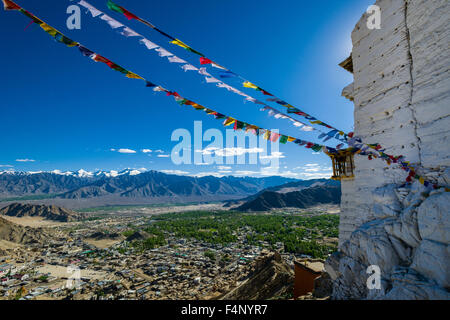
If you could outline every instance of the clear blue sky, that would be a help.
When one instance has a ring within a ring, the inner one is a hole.
[[[228,174],[239,174],[240,170],[256,176],[261,169],[260,165],[238,165],[221,168],[217,166],[174,165],[169,158],[158,157],[161,153],[141,153],[142,149],[161,150],[168,155],[176,144],[169,139],[174,129],[183,128],[193,131],[193,121],[203,120],[203,129],[223,128],[221,122],[205,114],[179,105],[163,94],[154,93],[140,81],[128,79],[100,63],[95,63],[82,56],[76,48],[68,48],[54,41],[35,24],[24,31],[30,20],[18,12],[1,10],[0,19],[2,75],[1,82],[0,170],[10,168],[18,171],[61,170],[120,170],[126,168],[144,168],[158,170],[179,170],[189,174],[224,171]],[[374,0],[318,1],[282,0],[213,1],[209,0],[186,1],[178,0],[116,0],[122,5],[220,63],[303,110],[347,132],[353,129],[353,104],[341,96],[342,89],[352,81],[352,75],[338,66],[351,52],[351,32],[362,14]],[[240,97],[202,81],[194,71],[184,73],[177,64],[171,64],[139,44],[136,39],[123,37],[98,18],[93,18],[82,9],[81,30],[68,30],[66,26],[66,9],[72,1],[51,1],[17,0],[17,3],[70,37],[122,66],[210,108],[247,122],[313,141],[315,135],[299,131],[287,121],[274,119],[251,103],[243,103]],[[289,143],[280,147],[282,153],[280,173],[301,178],[313,177],[316,173],[327,173],[330,163],[327,157]],[[128,21],[122,16],[107,10],[106,0],[89,0],[90,3],[180,57],[198,66],[198,57],[182,49],[173,46],[157,33],[136,21]],[[227,81],[258,99],[263,97],[252,89],[242,89],[235,81]],[[134,155],[110,151],[119,148],[135,150]],[[29,159],[33,162],[16,161]]]

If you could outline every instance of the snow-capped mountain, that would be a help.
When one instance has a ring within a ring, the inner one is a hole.
[[[48,195],[64,199],[82,199],[109,196],[132,198],[183,197],[212,197],[219,195],[245,196],[256,193],[264,188],[289,182],[295,180],[281,177],[252,178],[248,177],[195,177],[171,175],[160,172],[143,169],[127,169],[120,171],[102,171],[90,172],[82,169],[77,171],[68,171],[64,172],[57,170],[50,172],[3,172],[0,176],[0,198],[9,198],[25,196]]]

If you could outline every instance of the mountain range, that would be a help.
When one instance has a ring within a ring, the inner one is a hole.
[[[48,172],[0,172],[0,201],[30,200],[52,198],[49,203],[71,207],[83,203],[83,205],[120,204],[152,203],[161,202],[198,202],[235,199],[254,194],[266,188],[296,181],[295,179],[274,176],[261,178],[228,176],[219,178],[214,176],[198,177],[172,175],[156,171],[149,171],[143,172],[139,170],[129,169],[120,172],[114,171],[107,172],[99,171],[94,173],[81,170],[74,172],[62,172],[58,171]]]

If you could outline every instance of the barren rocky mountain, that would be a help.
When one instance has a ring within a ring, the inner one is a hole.
[[[0,210],[0,215],[8,216],[13,217],[40,217],[45,219],[54,221],[65,222],[76,221],[84,217],[83,215],[67,209],[55,206],[37,205],[14,203]]]
[[[283,208],[287,207],[300,208],[306,208],[320,204],[339,204],[341,195],[340,183],[335,181],[322,179],[323,180],[315,180],[294,182],[279,186],[266,189],[253,196],[251,196],[241,201],[240,205],[235,209],[241,211],[266,211],[275,208]],[[239,203],[234,201],[235,204]]]
[[[32,229],[34,228],[20,226],[0,217],[0,240],[4,240],[20,244],[27,244],[45,241],[49,237],[40,229]]]

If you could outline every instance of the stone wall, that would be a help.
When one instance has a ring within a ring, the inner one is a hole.
[[[380,143],[389,155],[404,155],[407,161],[418,167],[419,174],[442,186],[450,186],[450,140],[450,29],[448,23],[450,19],[450,5],[448,0],[379,0],[374,3],[381,8],[382,20],[381,29],[369,30],[366,25],[368,16],[364,14],[352,32],[354,83],[344,89],[343,95],[353,99],[355,107],[355,135],[361,137],[365,143]],[[328,268],[335,281],[335,298],[448,298],[450,282],[447,267],[450,262],[449,251],[449,193],[442,189],[431,192],[418,183],[402,188],[407,174],[394,165],[388,167],[385,161],[355,155],[355,180],[342,182],[341,218],[339,240],[340,252],[329,260]],[[366,267],[373,264],[380,265],[383,276],[383,290],[368,291],[366,284]],[[427,228],[441,235],[436,239]]]

